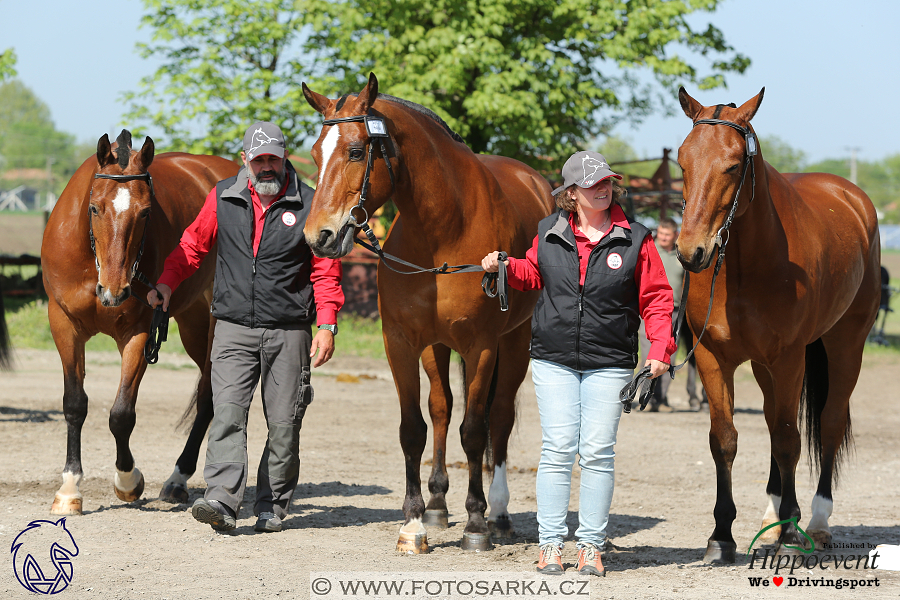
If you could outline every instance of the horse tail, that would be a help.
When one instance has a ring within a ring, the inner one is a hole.
[[[498,380],[499,366],[500,357],[498,352],[495,361],[494,367],[486,401],[484,420],[485,418],[486,441],[483,466],[487,467],[492,474],[494,469],[492,442],[490,431],[490,412],[496,392]],[[465,360],[461,358],[460,362],[461,374],[463,385],[463,396],[465,405],[468,406],[468,393]]]
[[[821,338],[806,346],[805,357],[805,372],[801,397],[800,408],[806,432],[808,457],[811,471],[820,472],[822,465],[822,433],[821,422],[829,391],[829,379],[827,351]],[[848,449],[852,444],[852,433],[849,406],[843,439],[837,451],[832,468],[833,480],[837,482],[840,466]]]
[[[175,426],[175,430],[179,432],[184,433],[188,431],[192,428],[198,412],[199,391],[199,379],[191,398],[184,412]],[[201,373],[200,378],[202,379],[204,373]]]
[[[0,370],[12,370],[11,347],[8,330],[5,318],[5,306],[3,302],[2,289],[0,289]]]

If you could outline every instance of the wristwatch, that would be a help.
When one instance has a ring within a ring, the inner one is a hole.
[[[320,330],[325,329],[329,331],[335,336],[338,334],[338,328],[337,324],[323,324],[318,326],[319,331]]]

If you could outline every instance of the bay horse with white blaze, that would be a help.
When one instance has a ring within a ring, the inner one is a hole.
[[[733,422],[735,369],[748,359],[764,397],[764,412],[771,439],[771,466],[767,489],[769,503],[762,526],[801,517],[795,486],[795,472],[801,452],[799,413],[803,410],[810,461],[821,469],[807,530],[819,548],[832,540],[828,522],[833,510],[832,487],[838,465],[851,440],[849,400],[859,376],[864,345],[878,310],[880,247],[876,211],[865,193],[847,180],[828,174],[781,174],[764,161],[750,122],[762,102],[764,90],[741,106],[727,105],[703,106],[681,89],[679,93],[680,106],[695,125],[678,151],[678,161],[684,173],[685,210],[677,250],[681,263],[692,273],[686,319],[696,336],[703,328],[715,275],[710,267],[719,250],[727,249],[716,284],[708,325],[696,353],[697,365],[710,402],[710,446],[717,473],[716,523],[704,559],[708,562],[734,562],[736,546],[731,530],[736,513],[730,474],[737,449],[737,433]],[[770,529],[773,535],[763,540],[803,548],[804,540],[793,523]]]
[[[41,255],[44,285],[49,298],[49,318],[52,334],[62,362],[64,377],[63,405],[68,435],[63,484],[52,503],[51,514],[82,514],[82,496],[79,487],[83,475],[81,457],[81,433],[89,402],[84,390],[86,340],[99,333],[115,338],[122,360],[120,386],[109,416],[110,429],[116,439],[117,451],[114,490],[118,497],[127,502],[140,498],[145,480],[135,465],[128,442],[135,423],[135,407],[139,385],[147,367],[143,352],[150,326],[152,310],[132,297],[132,281],[138,271],[154,282],[160,274],[166,257],[176,246],[184,229],[195,219],[210,189],[220,180],[235,175],[239,166],[222,158],[169,152],[154,158],[154,142],[148,137],[138,153],[131,149],[131,134],[124,129],[112,147],[106,134],[98,142],[96,157],[89,158],[74,174],[52,212],[44,234]],[[178,324],[184,349],[202,371],[196,392],[197,412],[191,431],[171,478],[164,484],[160,499],[187,502],[186,481],[195,470],[200,446],[212,415],[209,357],[213,328],[209,309],[215,266],[206,263],[174,293],[169,309]]]
[[[477,263],[486,253],[499,249],[521,257],[530,246],[539,221],[553,208],[549,185],[538,173],[518,161],[496,156],[476,155],[434,113],[418,105],[378,93],[378,83],[373,73],[361,93],[331,100],[303,86],[308,103],[327,119],[312,152],[319,169],[319,182],[305,229],[306,240],[318,256],[340,257],[352,248],[356,225],[366,220],[356,205],[368,170],[371,188],[363,207],[370,214],[392,197],[399,211],[384,244],[384,251],[414,264]],[[479,284],[480,274],[438,275],[427,273],[402,276],[386,267],[383,260],[378,267],[379,310],[382,318],[385,347],[399,397],[401,410],[400,439],[406,466],[405,524],[401,527],[398,551],[427,551],[426,525],[446,527],[448,514],[445,496],[449,486],[445,462],[446,437],[453,404],[448,373],[452,348],[464,358],[465,413],[460,426],[461,441],[468,460],[469,483],[466,504],[468,518],[461,547],[476,550],[490,548],[490,532],[499,538],[511,534],[506,476],[507,445],[515,415],[515,395],[527,371],[529,360],[530,319],[538,293],[510,291],[509,310],[501,313],[499,303],[484,296]],[[428,485],[431,497],[426,508],[421,492],[420,463],[428,431],[420,408],[419,358],[430,380],[429,410],[434,428],[434,456]],[[493,477],[489,492],[490,516],[485,523],[486,504],[482,480],[482,462],[489,439],[492,448]],[[386,157],[370,142],[370,134],[381,134],[381,123],[386,127]],[[381,121],[370,128],[363,115]]]

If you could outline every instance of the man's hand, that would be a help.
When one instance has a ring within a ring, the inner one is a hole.
[[[168,311],[168,308],[172,292],[171,288],[164,284],[157,284],[156,289],[151,289],[147,296],[147,300],[151,307],[155,308],[161,303],[163,311]],[[156,293],[158,289],[159,294]]]
[[[661,361],[656,360],[648,359],[643,366],[650,366],[651,370],[651,379],[654,379],[666,373],[669,368],[669,364]]]
[[[312,363],[312,367],[316,368],[326,363],[333,355],[335,347],[333,334],[328,329],[319,329],[311,344],[310,358],[315,357],[315,359]]]
[[[499,269],[499,251],[495,251],[485,256],[481,263],[482,268],[488,273],[496,273]],[[509,266],[509,260],[504,261],[507,267]]]

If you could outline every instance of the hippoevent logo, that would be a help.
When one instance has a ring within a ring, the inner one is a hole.
[[[32,522],[16,536],[12,544],[13,566],[16,577],[22,586],[32,592],[46,595],[58,593],[67,588],[72,579],[73,573],[72,558],[78,555],[79,549],[73,537],[66,527],[64,517],[57,521],[37,520]]]
[[[856,577],[852,578],[841,577],[837,578],[814,577],[794,577],[794,571],[798,569],[809,571],[817,568],[822,571],[879,569],[877,562],[880,556],[878,549],[868,553],[852,554],[816,554],[815,541],[797,524],[797,516],[771,524],[764,528],[754,537],[747,552],[748,557],[752,553],[749,569],[753,570],[757,568],[774,570],[774,576],[748,576],[751,587],[782,587],[828,587],[854,589],[858,587],[880,587],[880,581],[877,577],[873,579]],[[763,552],[753,546],[762,534],[770,528],[791,523],[809,543],[809,548],[784,544],[783,548],[799,552],[794,554],[781,554],[767,549]],[[827,544],[824,550],[828,551],[837,548],[866,548],[866,544]],[[780,575],[780,571],[786,571],[787,577]]]

